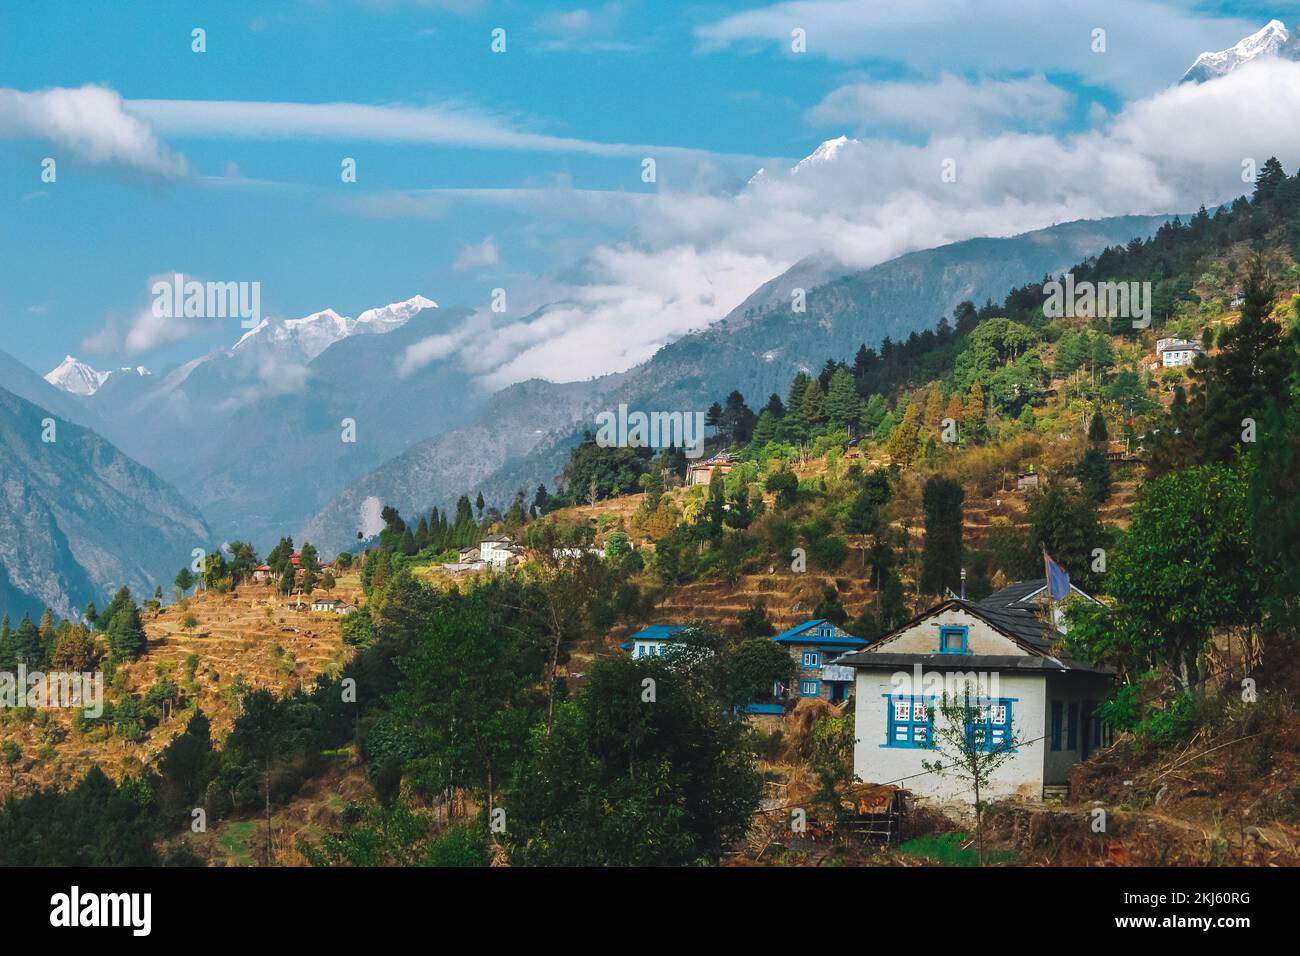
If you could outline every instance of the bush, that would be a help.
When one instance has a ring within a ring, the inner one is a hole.
[[[844,539],[835,535],[827,535],[820,537],[814,537],[809,542],[809,555],[816,566],[823,570],[832,571],[840,567],[848,556],[848,546]]]
[[[433,867],[487,867],[491,862],[492,854],[487,841],[480,827],[469,824],[460,824],[451,828],[430,842],[427,848],[425,861],[426,865]]]

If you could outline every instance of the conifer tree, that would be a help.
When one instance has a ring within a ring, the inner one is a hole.
[[[801,408],[802,418],[810,428],[825,420],[825,396],[818,380],[812,379],[806,385],[801,401]]]
[[[861,404],[851,374],[845,369],[839,366],[832,375],[824,407],[825,415],[832,428],[845,429],[857,424],[861,413]]]

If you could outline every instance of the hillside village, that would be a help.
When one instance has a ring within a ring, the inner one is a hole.
[[[2,853],[38,853],[21,836],[25,814],[52,813],[74,830],[126,813],[139,836],[119,851],[132,862],[349,864],[780,863],[1260,864],[1300,862],[1300,720],[1295,711],[1293,584],[1276,570],[1294,547],[1295,384],[1300,180],[1269,164],[1250,196],[1079,264],[1075,283],[1151,278],[1150,327],[1098,307],[1053,319],[1043,309],[1051,276],[982,306],[964,302],[931,329],[796,373],[785,396],[717,396],[702,457],[688,460],[681,447],[603,446],[592,433],[573,450],[554,491],[521,489],[503,509],[478,495],[412,518],[385,506],[382,532],[329,559],[285,536],[263,560],[251,544],[232,541],[141,603],[125,589],[78,619],[4,622],[0,661],[106,670],[106,709],[95,720],[43,718],[28,708],[4,714]],[[203,807],[211,829],[186,831],[193,807]],[[94,780],[68,782],[70,766],[92,763]],[[1112,820],[1102,832],[1087,824],[1098,807]],[[689,809],[657,820],[662,800]]]

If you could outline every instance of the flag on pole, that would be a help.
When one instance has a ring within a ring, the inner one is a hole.
[[[1071,586],[1068,572],[1048,554],[1044,550],[1044,556],[1046,564],[1047,582],[1051,598],[1055,603],[1063,600],[1069,595]]]

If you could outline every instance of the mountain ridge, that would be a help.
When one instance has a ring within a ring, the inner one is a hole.
[[[22,613],[47,605],[63,616],[77,616],[87,601],[103,602],[123,584],[140,596],[151,594],[156,584],[169,587],[177,568],[190,564],[193,548],[211,548],[211,533],[201,516],[176,490],[92,430],[66,420],[0,386],[0,445],[7,453],[0,457],[0,611]]]

